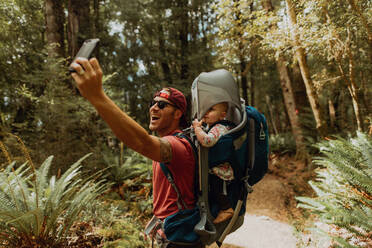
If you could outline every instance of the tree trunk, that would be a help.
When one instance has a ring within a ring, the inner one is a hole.
[[[69,51],[69,55],[73,58],[84,41],[92,36],[92,28],[90,20],[90,0],[68,0],[68,35]]]
[[[362,76],[362,72],[360,72],[361,76],[362,83],[361,84],[361,89],[363,102],[366,114],[366,116],[368,116],[372,114],[372,97],[370,93],[369,89],[367,86],[367,80],[364,74]]]
[[[180,25],[179,34],[179,39],[181,43],[180,51],[181,55],[181,70],[180,77],[182,81],[182,82],[187,83],[185,82],[188,78],[189,69],[187,57],[188,58],[189,49],[188,34],[189,24],[188,19],[189,21],[188,14],[189,12],[187,7],[189,1],[185,0],[178,0],[177,3],[178,3],[178,7],[183,10],[179,14]]]
[[[241,58],[240,61],[240,68],[239,72],[241,81],[241,86],[243,98],[246,104],[249,105],[250,105],[250,103],[248,97],[248,85],[246,73],[245,68],[246,70],[246,64],[243,58]]]
[[[347,80],[348,84],[348,89],[352,98],[352,101],[355,114],[356,118],[358,131],[363,131],[363,119],[359,102],[359,99],[356,85],[355,81],[355,77],[354,62],[353,55],[351,49],[351,45],[349,41],[348,43],[347,50],[349,58],[349,80]]]
[[[238,0],[233,0],[234,2],[234,10],[235,18],[238,24],[238,43],[238,49],[239,53],[238,56],[240,61],[239,62],[239,67],[238,71],[240,80],[240,85],[242,92],[243,98],[246,104],[249,105],[250,103],[248,97],[248,92],[247,71],[247,62],[244,57],[245,56],[244,51],[244,46],[241,40],[240,41],[240,37],[243,37],[242,18],[242,14],[239,8],[240,1]]]
[[[255,75],[254,66],[254,61],[256,61],[256,57],[254,52],[253,50],[255,49],[251,49],[250,54],[251,60],[252,62],[250,66],[250,104],[251,106],[255,106]],[[252,43],[253,45],[253,42]]]
[[[338,101],[338,109],[337,113],[339,113],[338,123],[340,130],[344,132],[347,128],[347,117],[346,112],[345,99],[345,95],[344,91],[340,91],[340,95]]]
[[[337,51],[333,53],[338,68],[346,84],[352,99],[353,107],[356,119],[357,125],[357,129],[362,132],[363,128],[363,119],[361,111],[355,78],[354,63],[353,55],[351,45],[351,36],[350,31],[351,30],[347,29],[348,33],[348,37],[345,43],[345,47],[348,58],[349,72],[349,76],[347,76],[342,66],[342,57],[337,55]],[[333,23],[328,12],[327,8],[323,5],[323,11],[325,14],[327,19],[327,23],[329,24]],[[335,33],[336,38],[341,41],[342,40],[338,34],[339,33]],[[330,43],[331,51],[334,51],[332,42],[328,42]]]
[[[288,70],[283,58],[279,54],[279,58],[277,60],[277,66],[280,78],[281,88],[282,86],[283,97],[292,129],[292,132],[294,136],[296,144],[296,156],[302,159],[307,157],[306,147],[304,141],[304,139],[298,116],[296,112],[296,106],[295,101]]]
[[[292,85],[287,66],[283,57],[280,53],[276,60],[276,64],[280,79],[281,86],[283,94],[284,103],[290,124],[293,136],[294,136],[296,144],[296,157],[302,159],[306,159],[308,156],[305,143],[302,129],[300,125],[299,117],[296,111],[296,105],[294,93],[292,89]],[[263,3],[263,8],[268,12],[273,11],[273,7],[270,0],[264,0]],[[276,28],[274,26],[270,28]]]
[[[170,70],[169,66],[166,61],[166,59],[168,56],[166,52],[165,45],[164,34],[163,27],[161,23],[158,23],[158,35],[159,51],[162,56],[159,58],[160,60],[159,62],[162,69],[163,79],[164,80],[166,81],[167,85],[172,85],[172,79]]]
[[[48,47],[48,55],[52,57],[60,56],[61,57],[65,57],[64,34],[64,27],[65,17],[63,3],[65,2],[62,0],[45,0],[45,12],[46,32],[46,36]]]
[[[324,114],[323,114],[320,106],[318,97],[317,97],[313,83],[310,74],[306,59],[305,49],[301,45],[298,33],[297,27],[297,22],[296,18],[295,7],[292,0],[286,0],[287,8],[287,14],[289,17],[289,22],[293,37],[292,37],[295,48],[296,46],[295,52],[301,71],[301,72],[306,88],[307,95],[313,112],[316,123],[316,127],[321,137],[327,136],[327,128],[326,123],[324,119]]]
[[[297,108],[299,114],[301,114],[305,113],[306,109],[311,109],[307,96],[306,89],[301,73],[298,63],[295,63],[292,67],[291,74],[292,84],[296,105],[296,110]]]
[[[92,35],[93,38],[99,37],[101,31],[101,27],[99,11],[100,7],[100,0],[94,0],[93,6],[94,16],[94,25]],[[100,59],[100,46],[98,46],[95,48],[96,52],[96,57],[99,61]]]
[[[331,96],[328,100],[328,104],[330,119],[330,124],[331,130],[335,130],[336,118],[336,113],[333,101],[332,102]]]
[[[278,133],[279,133],[275,123],[275,120],[273,114],[273,110],[269,95],[267,95],[266,94],[265,99],[267,106],[269,114],[271,125],[270,125],[273,129],[273,131],[274,135],[278,135]]]

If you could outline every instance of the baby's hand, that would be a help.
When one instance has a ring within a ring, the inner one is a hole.
[[[201,127],[202,125],[202,121],[198,121],[198,119],[194,119],[192,123],[193,128],[195,129],[197,127]]]

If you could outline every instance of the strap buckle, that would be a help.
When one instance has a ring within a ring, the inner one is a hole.
[[[246,176],[241,179],[241,180],[244,184],[245,188],[247,192],[247,193],[251,193],[253,192],[253,188],[248,182],[249,176]]]

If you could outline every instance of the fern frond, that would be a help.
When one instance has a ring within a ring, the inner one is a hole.
[[[366,239],[372,228],[370,221],[372,214],[372,139],[365,134],[358,132],[356,137],[348,140],[341,138],[327,142],[316,144],[323,156],[314,158],[314,163],[322,168],[317,170],[317,177],[315,181],[308,182],[318,196],[314,198],[302,197],[295,198],[300,202],[298,206],[303,208],[310,209],[324,223],[331,224],[348,231],[350,235],[361,240]],[[340,247],[356,247],[349,240],[337,235],[332,235],[332,238],[337,242]]]

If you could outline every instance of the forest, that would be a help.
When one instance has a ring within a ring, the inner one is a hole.
[[[328,236],[331,241],[329,247],[371,247],[372,187],[372,1],[365,0],[165,0],[0,0],[0,247],[151,247],[149,241],[142,236],[143,227],[152,215],[151,161],[132,151],[120,142],[90,104],[80,95],[67,68],[85,39],[99,38],[100,42],[94,53],[104,71],[103,84],[104,90],[122,110],[148,130],[149,116],[149,103],[158,89],[168,86],[182,90],[190,104],[192,82],[201,73],[223,68],[233,74],[245,103],[258,109],[267,119],[270,137],[270,158],[269,173],[285,173],[289,159],[303,164],[303,174],[296,175],[306,179],[305,185],[291,185],[305,190],[296,191],[292,199],[301,213],[294,222],[300,222],[299,233],[315,230],[312,224],[319,221],[333,228],[336,232],[317,230],[316,235]],[[272,165],[273,158],[280,158],[280,165]],[[299,242],[298,247],[310,247]]]

